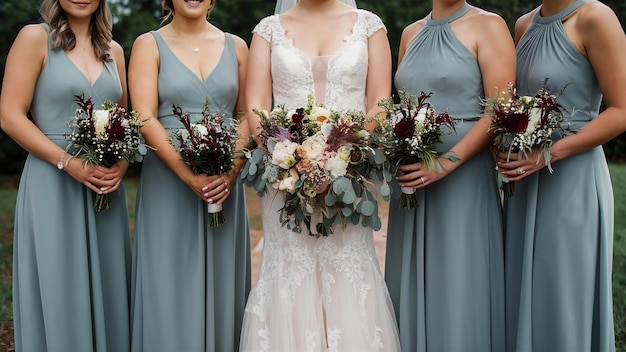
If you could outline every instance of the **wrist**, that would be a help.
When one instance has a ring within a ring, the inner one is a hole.
[[[66,153],[64,150],[61,155],[59,160],[56,165],[57,169],[61,171],[64,169],[64,158],[66,154]]]

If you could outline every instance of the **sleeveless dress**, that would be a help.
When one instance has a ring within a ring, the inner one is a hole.
[[[392,306],[376,256],[372,231],[359,225],[335,226],[332,236],[316,238],[305,233],[296,233],[281,226],[277,212],[282,206],[282,195],[269,188],[261,198],[264,241],[263,256],[258,280],[250,295],[245,312],[241,343],[242,351],[400,351],[398,335]],[[365,91],[368,61],[368,37],[385,26],[377,16],[363,10],[356,10],[357,18],[351,35],[347,36],[343,45],[335,54],[325,57],[307,57],[286,37],[277,15],[265,18],[253,30],[271,44],[271,67],[273,82],[273,96],[275,103],[284,103],[288,109],[306,105],[308,94],[312,94],[328,108],[365,110]],[[321,78],[325,95],[315,94]]]
[[[243,186],[239,184],[233,185],[230,195],[223,204],[223,213],[227,222],[216,228],[207,226],[207,205],[153,153],[149,152],[144,160],[138,190],[133,252],[132,303],[132,348],[136,351],[237,351],[244,307],[250,287],[250,265],[249,232]],[[220,61],[211,74],[203,82],[174,55],[158,32],[151,32],[156,41],[160,55],[158,120],[171,133],[183,126],[171,110],[174,103],[199,120],[206,98],[210,98],[212,111],[221,110],[230,120],[235,109],[238,92],[238,63],[231,34],[226,34],[226,43]]]
[[[613,237],[613,193],[608,169],[602,148],[598,147],[553,164],[554,173],[550,174],[546,168],[517,182],[514,196],[506,200],[507,348],[511,351],[610,351],[615,350],[612,304],[611,274]],[[579,129],[598,115],[601,99],[601,93],[592,66],[566,37],[561,20],[589,1],[577,1],[562,12],[548,17],[541,17],[539,10],[517,46],[517,90],[522,95],[534,94],[547,80],[553,94],[559,93],[569,84],[557,101],[562,105],[573,129]]]
[[[93,209],[93,192],[66,173],[31,154],[27,158],[20,181],[15,211],[13,261],[13,303],[16,351],[129,351],[129,318],[130,238],[125,194],[123,187],[111,194],[112,204],[110,209],[98,212]],[[105,62],[103,70],[93,86],[62,49],[53,49],[51,38],[48,43],[48,58],[37,80],[31,106],[35,123],[44,134],[63,149],[68,145],[63,135],[70,133],[69,123],[78,107],[74,99],[76,94],[91,97],[95,106],[99,106],[106,100],[118,102],[123,94],[115,61]]]
[[[414,209],[399,209],[399,199],[392,199],[389,211],[385,276],[398,318],[401,343],[403,351],[456,351],[479,352],[504,350],[504,318],[503,233],[500,200],[495,175],[493,157],[484,149],[444,178],[416,192],[419,206]],[[450,150],[473,126],[482,114],[481,99],[484,95],[482,78],[478,62],[452,32],[449,25],[472,8],[466,4],[460,10],[446,18],[435,20],[429,17],[424,27],[409,44],[405,55],[396,72],[395,87],[412,93],[433,92],[430,101],[438,112],[448,109],[450,116],[455,120],[456,134],[446,134],[437,149],[442,152]]]

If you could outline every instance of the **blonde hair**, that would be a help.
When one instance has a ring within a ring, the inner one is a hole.
[[[66,51],[74,49],[76,45],[76,38],[69,25],[67,17],[58,0],[43,0],[40,10],[40,15],[50,28],[50,34],[53,41],[53,49],[61,48]],[[92,15],[90,24],[91,36],[91,40],[96,56],[103,61],[111,61],[110,43],[112,39],[112,24],[111,15],[106,0],[100,0],[98,8]]]
[[[162,10],[164,13],[162,24],[174,16],[175,13],[173,4],[173,0],[162,0],[161,2]],[[216,0],[210,0],[211,4],[211,5],[207,12],[207,18],[209,17],[210,13],[214,10],[215,6]]]

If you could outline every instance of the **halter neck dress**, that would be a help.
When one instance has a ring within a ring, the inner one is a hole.
[[[553,163],[554,173],[550,173],[546,168],[517,182],[514,196],[506,200],[507,349],[511,351],[574,351],[587,350],[614,351],[614,336],[611,279],[613,233],[613,193],[607,165],[602,148],[599,146],[591,150]],[[598,115],[602,95],[594,71],[587,59],[574,47],[565,34],[562,20],[589,1],[578,0],[561,12],[549,17],[542,17],[539,10],[533,17],[532,23],[517,45],[517,89],[521,95],[532,95],[546,83],[553,94],[564,93],[557,99],[573,129],[579,129]]]
[[[416,192],[419,205],[416,209],[400,209],[398,199],[392,199],[389,208],[387,247],[385,276],[397,315],[402,347],[403,351],[504,351],[504,318],[503,233],[500,201],[496,182],[493,157],[484,149],[444,178]],[[456,126],[456,134],[445,135],[437,150],[444,152],[449,150],[471,129],[482,114],[481,99],[484,95],[481,72],[477,61],[450,29],[450,24],[468,12],[472,7],[467,4],[446,18],[435,20],[429,15],[423,28],[410,42],[395,75],[395,87],[416,95],[422,91],[434,93],[429,100],[438,113],[447,109]]]

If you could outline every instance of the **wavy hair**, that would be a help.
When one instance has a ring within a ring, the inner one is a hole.
[[[162,10],[164,13],[162,24],[166,22],[174,16],[174,12],[173,0],[162,0],[161,2]],[[211,5],[207,12],[207,18],[209,17],[210,13],[214,10],[215,6],[216,0],[210,0],[211,4]]]
[[[58,0],[43,0],[40,10],[40,15],[50,28],[50,34],[53,41],[53,49],[61,48],[66,51],[74,49],[76,45],[76,38],[69,25],[67,17]],[[100,0],[98,7],[92,15],[90,23],[91,39],[91,43],[98,58],[103,61],[109,61],[113,60],[110,48],[110,43],[112,39],[112,23],[111,14],[107,4],[106,0]]]

